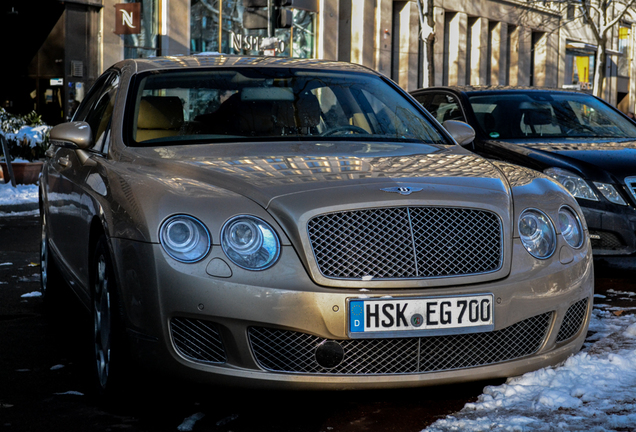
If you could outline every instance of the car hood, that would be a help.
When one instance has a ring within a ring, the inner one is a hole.
[[[197,145],[130,149],[135,164],[145,165],[144,160],[166,176],[183,177],[226,189],[251,199],[267,210],[275,200],[286,197],[306,199],[306,194],[338,196],[350,203],[369,198],[362,196],[367,188],[377,195],[377,190],[400,186],[423,187],[448,186],[478,189],[487,194],[504,194],[509,201],[508,185],[500,171],[485,159],[475,155],[458,146],[394,143],[351,143],[335,142],[331,143],[272,143]],[[340,195],[335,190],[357,187],[354,195],[349,190]],[[386,191],[378,195],[386,200]]]
[[[523,140],[489,141],[495,144],[506,144],[510,146],[517,147],[516,151],[536,159],[542,159],[544,163],[549,164],[554,158],[581,171],[593,180],[607,181],[607,174],[622,182],[625,177],[636,175],[636,141],[632,140],[617,141],[606,139],[564,139],[534,140]]]

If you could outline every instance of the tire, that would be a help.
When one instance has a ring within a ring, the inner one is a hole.
[[[92,263],[91,279],[92,345],[92,355],[93,395],[101,402],[110,402],[120,397],[125,389],[125,384],[130,371],[130,359],[126,345],[124,327],[123,311],[121,307],[112,263],[106,239],[103,235],[97,243]]]
[[[52,256],[49,242],[47,217],[45,212],[41,210],[41,237],[40,260],[40,288],[44,301],[45,306],[49,312],[57,312],[62,311],[58,308],[63,308],[65,303],[63,297],[65,290],[66,284]]]

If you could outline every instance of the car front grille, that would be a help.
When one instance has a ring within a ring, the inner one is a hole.
[[[308,224],[308,234],[318,267],[323,276],[330,278],[347,279],[414,279],[478,274],[492,272],[501,268],[503,259],[502,240],[502,225],[498,216],[491,211],[463,208],[419,207],[399,207],[359,210],[326,214],[313,217]]]
[[[587,311],[588,299],[586,298],[577,302],[570,306],[564,318],[557,336],[556,342],[562,342],[569,339],[578,333],[583,323]]]
[[[617,234],[607,231],[590,230],[589,232],[591,240],[591,245],[593,249],[600,250],[618,250],[626,247],[625,243]]]
[[[628,177],[626,178],[625,179],[625,183],[629,192],[630,192],[633,199],[636,204],[636,177]]]
[[[202,363],[217,364],[225,363],[227,360],[224,346],[219,332],[213,323],[200,320],[177,317],[170,320],[170,327],[172,339],[177,352],[187,359]]]
[[[359,339],[337,341],[297,332],[259,327],[250,327],[248,333],[252,350],[260,368],[271,371],[310,374],[335,374],[356,375],[379,374],[410,374],[461,369],[498,363],[528,356],[538,351],[546,337],[550,325],[552,313],[548,312],[522,321],[500,330],[482,333],[411,338]],[[328,367],[321,366],[317,357],[321,347],[329,343],[339,345],[342,359],[338,363]]]

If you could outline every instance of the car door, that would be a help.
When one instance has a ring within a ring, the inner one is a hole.
[[[116,93],[119,86],[119,76],[113,72],[100,78],[74,116],[73,121],[84,121],[90,125],[93,139],[90,147],[81,154],[82,151],[63,147],[55,147],[49,171],[48,189],[49,201],[49,229],[50,243],[70,275],[72,284],[77,282],[84,286],[88,286],[87,276],[90,259],[88,247],[88,238],[91,219],[97,210],[91,195],[95,190],[86,184],[95,168],[95,162],[80,156],[103,157],[106,153],[110,136],[110,125]]]

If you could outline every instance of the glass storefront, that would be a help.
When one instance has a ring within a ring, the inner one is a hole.
[[[124,0],[123,3],[141,3],[141,32],[138,34],[127,34],[123,35],[124,43],[124,58],[146,58],[158,55],[158,0],[140,0],[134,1]]]
[[[565,84],[566,87],[574,87],[585,90],[589,90],[593,89],[594,72],[596,53],[596,46],[578,42],[572,42],[568,41],[566,45]]]
[[[243,5],[243,0],[191,0],[191,44],[190,49],[193,54],[205,52],[218,52],[226,54],[237,54],[254,55],[273,54],[284,57],[315,58],[316,54],[316,13],[302,10],[293,10],[291,29],[275,29],[275,37],[273,41],[267,40],[267,29],[257,30],[243,29],[243,16],[245,9]]]

